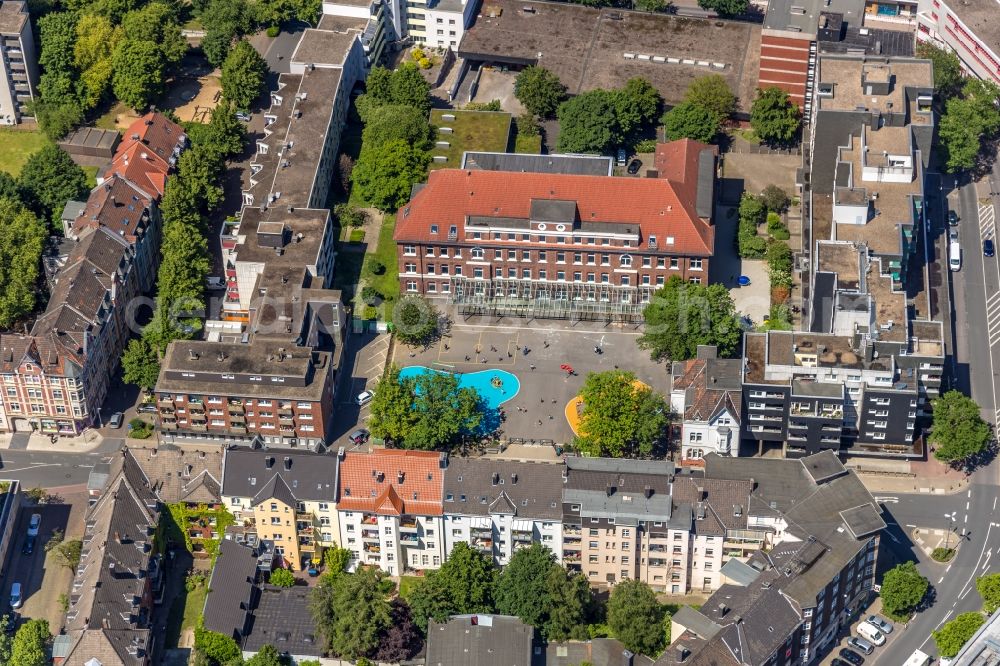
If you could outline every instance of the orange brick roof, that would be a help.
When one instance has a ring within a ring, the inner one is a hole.
[[[443,515],[443,482],[444,470],[441,466],[441,454],[432,452],[377,449],[369,453],[347,453],[339,466],[339,496],[338,509],[363,511],[385,515]]]
[[[142,143],[134,142],[128,147],[118,151],[110,166],[104,175],[105,179],[119,175],[131,181],[147,192],[162,196],[164,192],[167,177],[170,167],[168,163],[158,155],[149,151]]]
[[[184,129],[161,114],[155,112],[151,112],[134,121],[123,133],[121,143],[116,152],[116,157],[136,143],[144,145],[146,149],[160,157],[165,161],[169,159],[180,137],[184,135]]]
[[[695,214],[694,187],[680,187],[665,178],[634,178],[473,170],[442,169],[431,172],[427,183],[398,214],[394,237],[396,241],[433,242],[447,238],[449,226],[456,225],[461,237],[467,216],[529,219],[532,199],[575,201],[579,220],[638,226],[641,243],[651,235],[657,235],[663,248],[663,238],[674,237],[674,244],[669,246],[671,253],[711,257],[714,249],[714,228]],[[685,181],[697,179],[697,157],[693,172]],[[430,234],[431,224],[438,224],[439,234]]]

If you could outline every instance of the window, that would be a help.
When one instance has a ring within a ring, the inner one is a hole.
[[[473,260],[482,260],[484,257],[484,250],[480,247],[474,247],[471,251],[471,255]]]
[[[521,254],[521,261],[526,262],[530,261],[530,251],[524,250]]]
[[[642,266],[645,268],[650,268],[652,259],[651,257],[645,256],[646,257],[642,257]]]
[[[582,253],[578,252],[575,252],[573,256],[573,260],[574,264],[581,264],[582,262]]]
[[[547,260],[547,252],[544,250],[542,250],[538,252],[538,261],[542,262],[546,262]]]
[[[563,271],[558,271],[557,274],[557,280],[561,281],[565,281],[565,272]]]
[[[565,252],[557,252],[556,255],[556,262],[559,263],[565,263]]]
[[[411,245],[405,245],[403,254],[406,256],[416,256],[416,250],[415,246]]]
[[[625,254],[620,257],[620,265],[623,267],[631,267],[632,263],[632,259],[631,255]]]
[[[531,277],[531,269],[522,269],[522,278],[525,279],[530,279]]]
[[[498,261],[502,260],[502,250],[498,249],[494,250],[494,259]]]
[[[408,263],[404,265],[404,272],[412,274],[412,273],[416,273],[417,267],[415,263]]]
[[[691,270],[702,270],[702,259],[698,258],[694,258],[690,260],[690,266]]]
[[[406,284],[406,288],[408,292],[417,292],[418,290],[417,282],[415,281],[408,281]]]

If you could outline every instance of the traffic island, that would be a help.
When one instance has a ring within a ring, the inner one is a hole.
[[[911,533],[912,540],[930,559],[937,563],[946,564],[952,561],[962,541],[961,537],[947,529],[914,528]]]

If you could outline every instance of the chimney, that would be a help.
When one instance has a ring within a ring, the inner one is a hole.
[[[405,476],[403,470],[399,470],[397,473],[397,483],[401,485],[404,483]]]
[[[685,646],[679,643],[676,647],[676,658],[678,663],[683,663],[689,655],[689,652]]]
[[[286,471],[291,469],[292,465],[292,460],[289,456],[285,456],[283,460],[284,468]]]
[[[606,494],[609,498],[610,497],[614,494],[615,490],[615,486],[614,486],[609,482],[606,487]]]
[[[518,479],[518,475],[516,473],[512,473],[511,476],[511,483],[512,485],[516,485]]]
[[[118,544],[122,544],[122,539],[121,535],[118,531],[114,531],[114,539]]]
[[[499,484],[500,477],[499,473],[495,472],[494,472],[492,476],[492,485],[495,486]]]
[[[651,486],[647,485],[644,488],[644,494],[647,499],[651,498],[653,494],[653,489]]]
[[[275,461],[273,456],[266,456],[265,459],[265,463],[266,469],[271,469],[273,466]]]
[[[720,615],[720,617],[725,617],[728,611],[729,610],[727,605],[723,602],[718,604],[718,608]]]
[[[621,666],[632,666],[634,657],[634,653],[624,648],[621,655]]]
[[[337,454],[338,460],[342,462],[345,458],[346,450],[345,452],[345,447],[342,446],[338,448]]]

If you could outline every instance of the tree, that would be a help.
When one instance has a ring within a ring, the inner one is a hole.
[[[64,541],[57,546],[55,550],[61,563],[67,568],[75,571],[79,565],[82,553],[82,540],[70,540]]]
[[[411,409],[415,391],[414,380],[410,379],[404,380],[400,378],[400,368],[392,364],[386,374],[376,387],[370,410],[370,425],[373,436],[393,442],[401,442],[413,428],[418,415]]]
[[[642,11],[653,12],[662,12],[672,5],[666,0],[637,0],[635,3],[635,8]]]
[[[939,140],[944,153],[945,171],[955,173],[971,169],[975,166],[981,146],[981,142],[983,134],[982,127],[975,108],[966,100],[959,98],[952,98],[946,102],[945,111],[939,123]]]
[[[749,0],[698,0],[699,6],[704,9],[713,10],[721,17],[732,17],[744,14],[749,10]]]
[[[666,138],[671,141],[686,138],[707,143],[713,140],[718,132],[721,122],[719,116],[707,108],[689,101],[684,101],[674,107],[663,116]]]
[[[765,218],[766,208],[762,199],[748,192],[744,192],[741,198],[739,209],[739,222],[737,238],[738,253],[741,258],[761,258],[765,256],[767,248],[766,239],[757,235],[757,227]]]
[[[42,218],[51,222],[54,228],[61,231],[61,213],[68,200],[84,200],[89,188],[86,173],[74,163],[68,153],[54,144],[48,144],[29,156],[19,176],[19,184],[22,200]]]
[[[656,599],[656,595],[646,582],[630,579],[618,583],[612,590],[608,604],[608,624],[615,637],[622,642],[629,651],[655,657],[664,645],[666,637],[663,625],[665,611]]]
[[[224,97],[234,103],[237,109],[250,109],[263,90],[268,69],[266,62],[252,45],[247,40],[240,40],[224,59],[221,72],[221,84]]]
[[[393,72],[383,66],[379,65],[372,68],[366,80],[366,92],[364,96],[373,106],[384,105],[393,103],[392,90],[392,78]],[[361,118],[365,119],[363,113]]]
[[[244,663],[244,666],[286,666],[290,663],[289,659],[283,658],[276,648],[272,645],[266,644],[252,657]]]
[[[404,343],[414,345],[428,343],[437,333],[439,313],[426,299],[415,295],[411,295],[403,298],[396,304],[393,318],[394,332],[397,338]]]
[[[51,103],[41,99],[36,99],[29,104],[42,131],[46,137],[53,141],[58,141],[83,122],[84,116],[84,111],[80,105],[74,101],[62,103]]]
[[[324,550],[323,559],[325,570],[321,582],[328,584],[335,578],[347,572],[350,564],[352,554],[350,550],[339,547],[329,547]]]
[[[160,369],[159,359],[156,350],[152,348],[146,340],[140,339],[132,339],[123,353],[121,361],[123,372],[123,380],[127,383],[135,385],[146,391],[152,390],[156,384]]]
[[[596,89],[576,96],[560,105],[557,114],[561,126],[557,144],[559,152],[582,153],[604,153],[622,140],[620,128],[617,120],[614,94],[606,90]]]
[[[178,174],[173,180],[182,179],[184,186],[191,188],[196,201],[200,202],[200,211],[207,213],[213,211],[223,200],[224,192],[220,184],[222,178],[224,164],[218,149],[214,145],[197,144],[180,154],[178,161]]]
[[[598,373],[589,373],[580,394],[584,405],[579,425],[578,444],[588,455],[614,457],[626,457],[647,456],[665,439],[669,418],[669,408],[663,398],[647,386],[638,381],[633,373],[621,370],[614,370]]]
[[[390,604],[390,625],[384,629],[373,657],[376,662],[383,663],[399,663],[410,659],[420,652],[423,642],[421,633],[413,620],[411,608],[402,599],[396,598]]]
[[[5,614],[0,619],[0,665],[11,664],[10,659],[12,647],[13,637],[11,630],[12,628],[9,616]]]
[[[174,7],[158,0],[146,5],[140,9],[128,12],[122,20],[123,39],[130,41],[145,41],[155,44],[160,55],[168,65],[177,65],[189,49],[186,39],[182,34],[180,26],[177,21],[177,14]]]
[[[763,141],[771,143],[788,143],[794,138],[799,127],[800,117],[798,107],[793,104],[785,91],[775,86],[758,90],[758,94],[751,107],[751,127],[759,138]]]
[[[162,93],[164,78],[164,63],[157,43],[146,41],[134,41],[124,40],[116,47],[112,57],[113,72],[112,85],[115,96],[129,107],[138,111],[143,111]]]
[[[313,612],[317,627],[324,637],[329,650],[343,658],[353,661],[373,653],[378,646],[379,637],[389,627],[391,619],[390,607],[380,584],[385,575],[381,571],[371,568],[363,568],[356,573],[337,576],[328,583],[315,588],[313,600]]]
[[[429,618],[443,623],[452,614],[489,613],[494,611],[493,594],[497,571],[491,558],[474,549],[465,542],[458,542],[440,569],[428,573],[423,583],[414,589],[409,600],[416,626],[426,634]]]
[[[735,353],[742,337],[739,322],[732,299],[723,285],[715,284],[709,286],[687,283],[677,276],[672,276],[663,287],[655,292],[651,301],[644,311],[646,330],[639,340],[639,347],[650,350],[653,359],[685,360],[695,357],[698,345],[716,345],[721,356],[726,357]]]
[[[0,284],[4,285],[0,293],[0,327],[8,329],[20,319],[32,312],[36,302],[36,286],[39,274],[40,260],[47,235],[46,226],[19,202],[8,197],[0,197]]]
[[[232,46],[233,41],[248,32],[252,26],[247,6],[242,0],[210,0],[201,17],[203,25],[207,26],[206,35],[202,42],[202,49],[206,58],[213,67],[221,67]]]
[[[944,100],[957,94],[961,89],[964,78],[962,67],[960,61],[954,52],[942,49],[927,41],[917,40],[916,52],[917,58],[932,60],[935,92],[940,100]]]
[[[898,565],[884,574],[880,594],[882,601],[883,611],[889,616],[900,621],[905,621],[924,598],[929,588],[929,582],[917,569],[914,562],[910,561]]]
[[[791,271],[793,263],[793,254],[789,246],[784,241],[771,241],[767,247],[766,258],[770,284],[772,288],[777,287],[785,287],[790,288],[792,284],[792,276]]]
[[[285,588],[292,587],[296,585],[296,580],[293,574],[288,569],[276,569],[271,572],[268,580],[269,584]]]
[[[537,117],[546,118],[552,117],[566,95],[566,88],[555,74],[541,66],[529,66],[520,72],[516,78],[514,86],[514,94],[516,98],[528,112]]]
[[[551,550],[539,543],[534,543],[529,547],[517,551],[497,579],[494,595],[497,612],[506,615],[517,616],[526,623],[538,627],[542,627],[552,606],[551,590],[549,588],[549,574],[553,567],[559,568]]]
[[[929,441],[934,448],[934,457],[939,460],[955,464],[967,461],[986,449],[992,438],[990,427],[981,417],[979,406],[970,398],[953,389],[932,401],[933,419]]]
[[[236,117],[232,102],[226,101],[217,106],[212,112],[210,123],[207,127],[206,140],[221,156],[232,157],[242,154],[246,141],[246,132],[245,127]]]
[[[976,588],[983,600],[983,609],[987,614],[991,614],[1000,607],[1000,573],[993,573],[978,578],[976,582]]]
[[[771,184],[764,188],[760,197],[761,201],[768,210],[779,214],[785,211],[789,204],[789,200],[788,196],[782,189],[775,185]]]
[[[239,646],[231,636],[208,630],[200,626],[195,628],[195,650],[204,655],[215,664],[222,665],[229,664],[242,657],[242,652]]]
[[[38,61],[42,71],[38,86],[40,95],[45,104],[54,106],[78,104],[76,85],[79,73],[75,66],[74,57],[78,15],[74,12],[52,12],[38,19],[40,46]]]
[[[391,100],[393,104],[410,106],[419,110],[425,115],[429,113],[431,105],[430,96],[430,85],[423,76],[415,63],[408,62],[392,72],[390,83]]]
[[[950,658],[956,656],[966,642],[972,637],[985,621],[985,617],[979,612],[967,612],[959,615],[945,624],[939,629],[933,631],[932,635],[941,657]]]
[[[548,580],[548,591],[551,602],[547,619],[541,629],[543,635],[548,641],[581,640],[588,638],[586,627],[593,604],[590,587],[586,577],[579,573],[569,573],[561,567],[556,566],[550,569]]]
[[[45,666],[48,662],[48,645],[52,638],[48,622],[40,619],[31,619],[18,628],[11,645],[10,663],[20,666]]]
[[[367,222],[367,216],[364,211],[347,203],[342,203],[334,206],[333,213],[339,222],[341,227],[361,227]]]
[[[711,111],[723,121],[735,112],[737,100],[725,78],[717,73],[696,78],[689,86],[685,95],[684,101],[696,104]]]
[[[80,73],[80,102],[86,109],[94,108],[102,99],[110,88],[112,75],[112,54],[121,37],[121,30],[114,27],[108,18],[98,15],[84,14],[76,25],[76,39],[74,47],[74,66]]]
[[[623,87],[612,91],[612,96],[615,109],[615,116],[620,132],[623,136],[629,136],[658,117],[659,112],[662,105],[662,98],[657,90],[648,80],[636,77],[628,80]]]
[[[363,199],[383,210],[396,210],[408,200],[413,183],[417,182],[424,178],[429,160],[427,152],[417,149],[403,140],[396,139],[375,148],[363,146],[359,157],[351,176]]]
[[[5,171],[0,170],[0,198],[9,198],[19,203],[21,202],[20,196],[20,192],[17,181],[15,178]]]
[[[411,106],[392,104],[388,104],[371,109],[366,116],[362,139],[363,145],[367,148],[375,148],[391,141],[402,140],[419,150],[428,150],[430,146],[431,129],[424,112]]]

